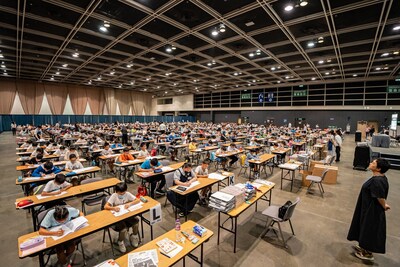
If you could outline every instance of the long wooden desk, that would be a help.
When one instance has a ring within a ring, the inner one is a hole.
[[[204,243],[208,241],[214,234],[211,230],[207,229],[207,234],[202,237],[195,236],[200,240],[195,244],[186,239],[184,243],[179,243],[180,246],[183,246],[183,249],[175,256],[171,258],[161,254],[156,243],[164,238],[168,238],[174,242],[176,238],[175,229],[173,229],[168,232],[151,241],[136,249],[132,252],[137,252],[155,249],[157,250],[158,257],[159,261],[158,263],[158,267],[165,267],[175,265],[179,260],[183,259],[185,264],[185,257],[187,256],[203,266],[203,247]],[[128,254],[126,254],[116,260],[116,263],[121,267],[128,267]],[[192,230],[196,223],[192,221],[187,221],[181,225],[181,230],[190,230],[189,233],[192,234]],[[197,257],[191,254],[192,251],[199,247],[200,245],[200,259]]]
[[[19,248],[19,258],[26,258],[24,257],[39,255],[39,260],[40,266],[44,266],[43,253],[47,250],[53,248],[58,245],[73,240],[82,238],[100,230],[104,229],[114,224],[134,216],[140,216],[142,224],[142,237],[144,236],[143,229],[143,220],[150,226],[151,232],[151,239],[153,239],[153,230],[152,226],[148,220],[143,217],[143,214],[160,203],[153,199],[149,197],[144,197],[149,201],[145,203],[142,202],[142,208],[129,212],[121,216],[115,217],[110,211],[104,210],[85,216],[88,221],[88,226],[84,227],[73,233],[69,234],[64,237],[60,239],[56,240],[50,237],[46,238],[46,247],[42,249],[33,252],[23,253]],[[28,239],[40,235],[37,231],[24,235],[18,238],[18,249],[20,244]]]
[[[39,167],[42,164],[37,164],[33,165],[24,165],[18,166],[16,167],[16,171],[26,172],[27,171],[33,170]],[[60,166],[64,165],[69,161],[56,161],[58,162],[53,162],[53,166]],[[80,162],[86,162],[86,159],[79,159]]]
[[[268,204],[271,205],[272,195],[272,190],[275,186],[275,183],[271,183],[271,186],[264,185],[258,188],[259,191],[256,192],[256,196],[252,198],[252,199],[248,201],[243,203],[237,207],[228,212],[224,212],[218,211],[218,238],[217,243],[219,246],[220,240],[220,229],[223,229],[233,234],[234,234],[234,253],[236,253],[237,235],[237,220],[240,215],[255,203],[255,211],[257,211],[258,201],[261,199],[270,203]],[[225,227],[224,225],[230,218],[232,225],[231,229]],[[221,213],[222,213],[228,216],[228,217],[221,225]],[[269,191],[269,198],[265,196]]]
[[[28,196],[16,199],[15,205],[16,209],[29,209],[31,210],[33,225],[33,229],[36,230],[36,218],[35,207],[47,204],[51,202],[63,200],[70,197],[79,196],[84,194],[93,193],[109,188],[113,187],[117,184],[121,182],[118,178],[110,178],[103,180],[99,181],[82,185],[72,187],[67,190],[65,194],[46,197],[47,198],[38,199],[37,195]],[[30,200],[34,202],[27,206],[21,208],[16,205],[22,200]]]
[[[260,174],[261,172],[261,167],[264,167],[265,173],[267,175],[266,169],[265,167],[268,162],[275,159],[275,155],[266,153],[261,155],[258,160],[250,160],[247,162],[254,164],[255,164],[256,168],[255,172]],[[271,176],[273,173],[273,167],[272,165]],[[250,176],[251,178],[251,173],[252,171],[250,168]]]

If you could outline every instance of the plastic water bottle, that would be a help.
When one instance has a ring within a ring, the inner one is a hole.
[[[176,219],[175,226],[176,238],[176,242],[181,242],[182,238],[181,233],[181,226],[180,219]]]

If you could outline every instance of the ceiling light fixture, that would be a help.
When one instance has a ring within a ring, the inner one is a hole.
[[[110,22],[106,21],[104,21],[103,26],[107,28],[111,27],[110,26]]]
[[[223,33],[224,32],[226,31],[226,28],[224,24],[220,24],[219,31]]]
[[[314,77],[312,77],[311,80],[314,81],[317,79]]]
[[[76,58],[79,57],[79,53],[76,52],[71,55]]]
[[[89,80],[88,84],[91,85],[92,84],[92,80]]]
[[[212,32],[211,34],[214,36],[217,36],[219,33],[217,29],[215,28]]]
[[[271,70],[274,71],[277,69],[275,67],[271,67]]]
[[[282,82],[278,80],[277,82],[278,84]]]
[[[354,77],[355,77],[359,76],[356,74],[351,75]]]
[[[254,57],[254,53],[249,53],[249,57]]]
[[[132,64],[126,64],[128,65],[125,67],[130,68],[134,65]]]
[[[324,62],[324,60],[319,60],[318,62],[319,64],[323,64]]]
[[[380,56],[384,57],[389,56],[389,53],[385,52],[387,53],[384,53]]]
[[[397,51],[393,52],[394,55],[398,55],[399,53],[399,51]]]
[[[261,50],[258,49],[256,52],[256,55],[261,55]]]
[[[108,31],[106,27],[102,26],[99,27],[100,31],[105,32],[107,32]]]
[[[318,36],[317,42],[319,43],[323,43],[324,41],[324,37],[320,36],[319,38]]]
[[[3,54],[0,54],[0,58],[4,58]]]
[[[315,46],[315,43],[312,41],[311,41],[307,43],[307,46],[310,47],[310,48]]]
[[[54,74],[59,75],[60,75],[60,72],[58,71]]]
[[[146,87],[144,90],[143,88],[143,91],[147,91]]]
[[[393,30],[398,31],[396,30],[400,30],[400,25],[396,25],[398,26],[393,27]]]
[[[376,67],[375,71],[376,70],[379,70],[377,71],[381,70],[381,67]]]
[[[110,75],[114,75],[115,74],[115,70],[112,70],[110,73]]]
[[[289,3],[291,4],[286,5],[284,9],[285,11],[289,11],[293,10],[294,7],[293,4]]]
[[[2,63],[1,68],[5,68],[7,67],[3,64]]]
[[[327,72],[326,71],[325,75],[329,75],[331,73]]]
[[[300,0],[300,1],[299,5],[303,7],[307,5],[308,3],[308,1],[306,0]]]
[[[64,67],[64,68],[68,67],[68,64],[63,64],[62,67]]]
[[[172,51],[173,50],[169,47],[167,47],[166,50],[166,52],[171,53]]]
[[[331,59],[327,59],[327,61],[329,64],[332,60]]]

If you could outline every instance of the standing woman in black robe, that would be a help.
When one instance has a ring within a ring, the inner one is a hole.
[[[369,168],[374,175],[366,181],[362,186],[357,202],[354,214],[347,238],[350,241],[358,241],[359,245],[354,246],[355,251],[355,256],[361,259],[373,261],[374,260],[372,252],[379,253],[385,253],[386,233],[386,224],[385,211],[389,210],[390,206],[386,203],[389,187],[388,180],[384,173],[391,167],[387,160],[379,158],[370,163]]]

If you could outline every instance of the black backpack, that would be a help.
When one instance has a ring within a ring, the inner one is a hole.
[[[278,215],[279,218],[283,219],[288,209],[292,204],[292,203],[289,199],[286,203],[279,208]]]

